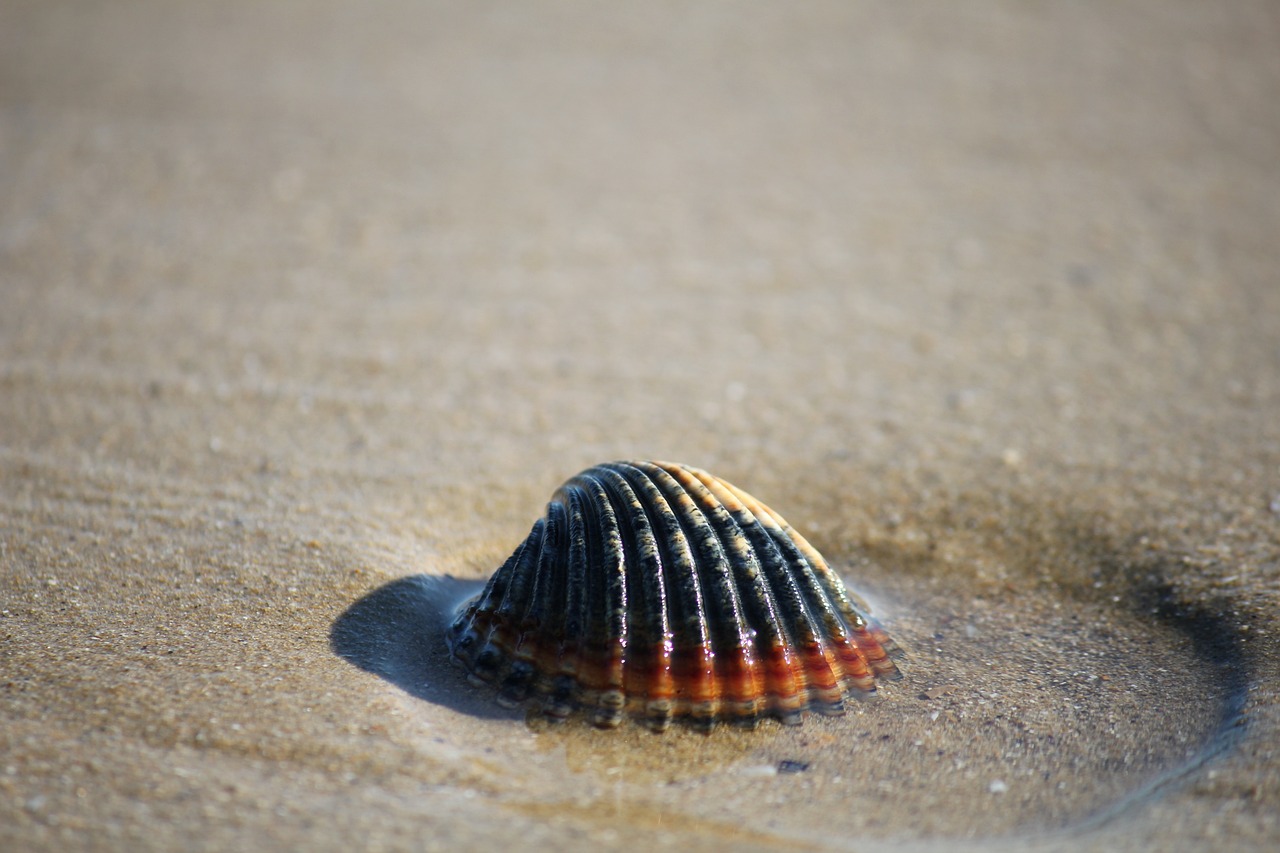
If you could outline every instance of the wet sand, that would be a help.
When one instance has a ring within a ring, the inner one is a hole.
[[[910,4],[654,4],[628,12],[584,4],[141,3],[7,3],[0,15],[0,846],[6,849],[443,849],[520,844],[563,849],[657,845],[690,849],[1274,849],[1280,834],[1280,105],[1280,13],[1269,3]],[[872,604],[907,654],[905,676],[842,717],[711,733],[553,726],[501,708],[444,659],[442,620],[518,544],[558,483],[593,462],[634,457],[682,460],[725,476],[782,512]]]

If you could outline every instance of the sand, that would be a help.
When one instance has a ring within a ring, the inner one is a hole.
[[[1280,18],[1274,2],[652,4],[625,9],[591,3],[16,3],[0,7],[0,844],[13,850],[607,848],[1272,850],[1280,841]],[[723,475],[784,513],[870,601],[907,653],[906,676],[842,717],[748,731],[551,726],[499,707],[446,662],[439,633],[450,609],[514,549],[562,479],[613,458],[677,459]]]

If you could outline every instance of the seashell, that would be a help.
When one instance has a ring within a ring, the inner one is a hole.
[[[527,702],[553,720],[562,720],[580,706],[599,727],[615,727],[627,713],[662,731],[677,716],[707,730],[722,720],[752,725],[768,716],[793,724],[809,708],[828,714],[843,713],[845,697],[872,694],[876,678],[900,676],[889,654],[897,648],[818,552],[777,514],[744,491],[697,468],[672,463],[635,461],[597,465],[561,485],[527,538],[492,577],[481,594],[463,605],[446,634],[452,658],[468,670],[472,683],[497,685],[499,702],[510,707]]]

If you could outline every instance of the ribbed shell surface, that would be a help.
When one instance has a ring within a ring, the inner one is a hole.
[[[515,705],[532,699],[553,720],[582,707],[598,726],[612,727],[629,713],[659,729],[681,716],[704,728],[729,719],[750,724],[767,715],[793,723],[806,708],[840,714],[845,696],[873,692],[876,677],[898,675],[887,651],[893,644],[818,553],[778,515],[740,489],[701,470],[679,464],[640,461],[610,463],[590,468],[562,485],[527,538],[492,577],[481,595],[464,605],[447,634],[452,655],[476,681],[497,685],[502,704]]]

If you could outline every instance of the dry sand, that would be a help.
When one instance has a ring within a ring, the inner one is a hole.
[[[686,849],[1276,849],[1280,824],[1280,7],[1271,2],[674,4],[514,3],[61,3],[9,0],[0,14],[0,848],[23,849],[432,849],[529,844],[562,850],[659,844]],[[442,661],[442,615],[513,549],[558,483],[584,466],[618,457],[670,458],[709,468],[784,512],[872,602],[909,655],[907,677],[843,718],[704,735],[525,724]]]

